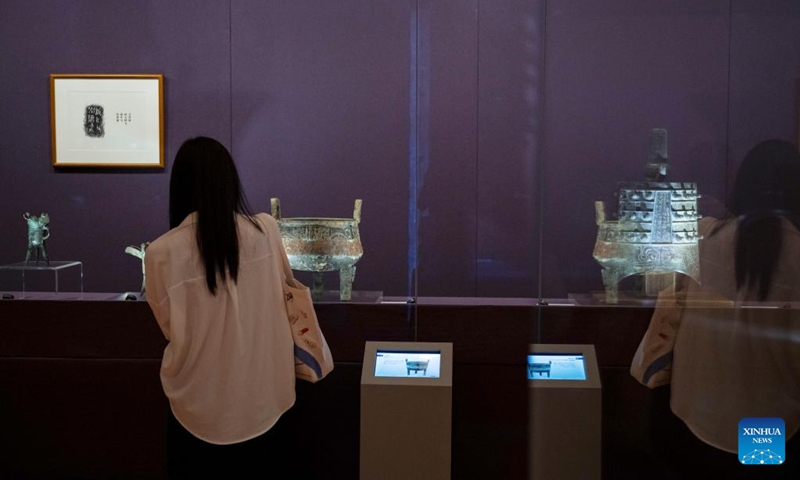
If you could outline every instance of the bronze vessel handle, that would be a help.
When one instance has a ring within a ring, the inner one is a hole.
[[[356,222],[360,223],[361,219],[361,215],[362,199],[356,199],[355,201],[353,217]]]
[[[280,202],[279,198],[271,198],[270,202],[271,204],[271,213],[272,217],[276,220],[280,220],[281,218],[281,211]]]

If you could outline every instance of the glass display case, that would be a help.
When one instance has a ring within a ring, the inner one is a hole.
[[[607,411],[610,462],[624,463],[626,449],[651,444],[650,418],[637,417],[631,404],[670,406],[631,378],[628,369],[652,317],[694,323],[696,338],[715,339],[701,321],[724,330],[732,319],[746,323],[740,341],[777,337],[781,360],[796,354],[794,313],[800,296],[786,252],[795,241],[788,205],[767,202],[755,210],[777,212],[781,228],[756,228],[766,252],[779,253],[772,267],[783,287],[764,296],[736,296],[735,276],[737,209],[730,210],[740,168],[751,149],[768,138],[797,142],[800,7],[791,2],[723,1],[703,2],[498,0],[418,0],[318,2],[241,2],[159,6],[158,15],[124,15],[81,6],[73,17],[100,26],[73,38],[75,29],[55,7],[9,5],[7,18],[23,19],[0,32],[3,45],[26,45],[25,54],[3,56],[0,63],[10,73],[1,95],[10,113],[3,118],[0,265],[0,292],[18,292],[20,272],[23,292],[29,291],[30,268],[17,272],[25,244],[23,211],[48,211],[54,222],[53,258],[82,259],[49,267],[59,292],[59,272],[86,272],[85,290],[136,298],[142,283],[141,264],[123,253],[126,244],[152,241],[168,230],[170,168],[181,142],[201,132],[220,140],[233,153],[252,212],[270,212],[272,198],[280,198],[285,218],[348,219],[359,198],[359,257],[349,300],[342,297],[339,276],[327,273],[319,301],[336,320],[331,327],[347,349],[366,332],[412,340],[449,341],[483,368],[474,378],[492,378],[498,368],[515,368],[503,342],[513,334],[528,343],[595,343],[601,372],[618,402]],[[61,170],[50,165],[48,90],[31,88],[56,70],[107,70],[106,57],[124,69],[139,69],[143,58],[164,74],[169,88],[165,169],[128,171]],[[697,255],[697,269],[673,261],[674,268],[638,268],[656,258],[672,262],[675,249],[645,250],[639,240],[664,246],[667,237],[650,235],[668,210],[671,244],[687,245],[688,256]],[[668,132],[668,147],[655,162],[649,134],[656,127]],[[625,274],[603,283],[608,258],[629,263]],[[729,371],[750,372],[733,351],[722,362],[737,367],[720,374],[739,387]],[[780,368],[765,389],[778,396],[777,384],[795,380]],[[670,165],[665,178],[648,178],[653,163]],[[52,42],[29,43],[32,31],[45,30]],[[665,188],[627,188],[643,182],[663,182]],[[298,272],[297,279],[312,287],[314,273]],[[347,316],[355,310],[370,319],[359,324]],[[757,172],[745,174],[742,185],[756,185]],[[363,314],[372,306],[385,307],[378,315]],[[619,249],[617,241],[627,235],[629,248]],[[616,286],[616,302],[608,297],[609,284]],[[778,198],[787,192],[758,187]],[[654,206],[668,195],[670,207]],[[639,452],[646,465],[655,455]],[[628,425],[646,425],[634,433]]]

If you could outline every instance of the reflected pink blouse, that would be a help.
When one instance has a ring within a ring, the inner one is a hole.
[[[700,232],[704,239],[700,241],[701,285],[689,281],[688,293],[696,295],[710,294],[712,298],[724,297],[735,302],[735,308],[685,308],[675,343],[671,389],[671,410],[687,424],[698,438],[715,447],[735,454],[738,450],[738,423],[744,417],[777,417],[785,420],[787,441],[800,429],[800,303],[800,239],[800,233],[787,221],[783,221],[783,244],[767,302],[759,307],[787,307],[783,308],[750,308],[746,305],[756,296],[736,290],[734,262],[737,222],[724,223],[712,218],[705,218],[700,221]]]

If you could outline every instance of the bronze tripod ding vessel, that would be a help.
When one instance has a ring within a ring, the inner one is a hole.
[[[358,226],[361,220],[361,199],[355,200],[353,218],[313,218],[307,217],[285,218],[281,217],[281,207],[279,198],[271,198],[271,212],[278,224],[282,238],[282,242],[293,270],[313,272],[312,296],[316,299],[322,298],[323,288],[323,272],[339,271],[340,281],[340,301],[347,301],[351,300],[352,288],[356,270],[355,264],[364,256]]]

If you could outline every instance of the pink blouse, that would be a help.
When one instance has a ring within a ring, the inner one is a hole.
[[[285,255],[275,219],[264,213],[255,216],[264,231],[259,231],[244,217],[238,219],[240,258],[238,282],[218,280],[216,295],[211,295],[207,287],[204,267],[195,241],[196,212],[150,244],[145,255],[147,300],[164,335],[169,342],[164,352],[161,369],[161,382],[175,416],[184,427],[198,438],[214,444],[231,444],[248,440],[268,431],[295,402],[295,385],[293,342],[283,303],[281,255]]]

